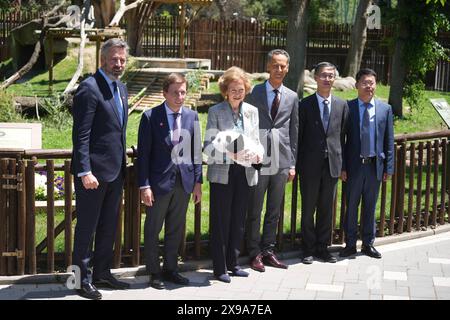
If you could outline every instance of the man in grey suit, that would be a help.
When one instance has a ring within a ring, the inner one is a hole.
[[[265,264],[275,267],[286,269],[287,265],[279,261],[275,255],[273,250],[275,246],[277,229],[286,182],[292,181],[295,175],[296,153],[298,134],[298,98],[297,93],[282,85],[289,68],[289,55],[286,51],[279,49],[268,52],[268,60],[267,69],[270,75],[268,81],[255,86],[247,101],[258,108],[259,118],[260,139],[265,148],[265,153],[263,165],[259,172],[258,183],[253,189],[250,198],[247,222],[247,247],[251,261],[250,265],[252,269],[261,272],[265,271]],[[266,212],[264,216],[263,231],[261,238],[260,231],[261,215],[266,191],[267,197]]]
[[[310,264],[314,261],[313,255],[326,262],[336,263],[336,258],[329,253],[327,247],[331,240],[332,224],[332,209],[336,188],[337,181],[342,169],[342,155],[348,111],[348,104],[343,100],[331,95],[331,90],[336,74],[336,68],[332,63],[322,62],[315,67],[314,77],[317,83],[317,92],[301,101],[299,109],[299,121],[298,156],[297,171],[299,175],[302,200],[302,209],[301,226],[303,250],[303,263]],[[314,215],[316,211],[316,222],[314,225]]]
[[[361,253],[374,258],[381,258],[381,254],[373,246],[375,235],[375,210],[381,181],[385,181],[394,173],[394,147],[393,116],[391,106],[379,100],[374,98],[376,87],[376,72],[370,69],[361,69],[356,76],[356,86],[358,90],[358,98],[353,100],[349,101],[350,116],[349,117],[342,175],[342,179],[347,182],[346,194],[347,204],[347,211],[344,223],[344,229],[346,237],[346,246],[340,253],[340,257],[347,257],[356,253],[358,213],[358,206],[362,197],[363,204],[361,213],[363,226]]]

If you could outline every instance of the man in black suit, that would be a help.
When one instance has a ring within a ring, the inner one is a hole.
[[[184,107],[187,88],[186,78],[182,74],[172,73],[166,77],[163,83],[163,94],[166,99],[164,103],[145,112],[142,116],[139,128],[138,143],[138,175],[141,199],[147,207],[144,231],[146,269],[151,276],[150,285],[156,289],[165,289],[164,280],[183,285],[189,284],[189,280],[178,273],[177,268],[178,249],[182,239],[189,199],[191,192],[194,203],[198,203],[201,199],[202,167],[202,158],[200,125],[197,112]],[[159,234],[164,223],[165,228],[164,241],[164,265],[161,271],[159,257]]]
[[[297,171],[300,177],[300,184],[302,200],[302,212],[301,225],[303,245],[303,263],[311,265],[314,256],[326,262],[336,263],[336,258],[330,254],[327,247],[331,240],[332,224],[332,209],[336,188],[337,181],[342,169],[342,154],[344,142],[346,122],[348,117],[348,104],[343,100],[331,95],[331,90],[336,74],[336,68],[332,63],[322,62],[315,67],[314,77],[317,83],[317,92],[301,101],[299,108],[299,127]],[[314,215],[316,211],[316,223],[314,226]]]
[[[75,178],[77,222],[75,230],[73,258],[73,263],[80,268],[81,278],[81,286],[77,291],[81,296],[91,299],[101,299],[101,294],[95,286],[104,286],[116,289],[125,289],[129,287],[128,283],[117,281],[110,272],[112,257],[112,251],[118,219],[119,207],[122,196],[124,173],[126,162],[126,130],[128,105],[127,100],[127,88],[118,80],[125,68],[128,50],[127,44],[119,39],[110,39],[104,43],[101,49],[101,68],[92,76],[81,82],[74,97],[73,104],[73,126],[72,137],[73,145],[72,166],[71,171]],[[93,263],[92,281],[88,275],[91,259]],[[95,236],[95,252],[92,254],[92,244]]]

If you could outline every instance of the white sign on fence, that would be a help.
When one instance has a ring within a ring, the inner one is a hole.
[[[10,148],[33,149],[42,149],[42,125],[39,123],[0,123],[0,148]]]
[[[450,107],[446,100],[447,99],[440,98],[438,99],[429,99],[433,106],[439,114],[449,128],[450,128]]]

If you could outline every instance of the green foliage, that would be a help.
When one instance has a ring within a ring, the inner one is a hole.
[[[22,120],[22,118],[21,114],[17,112],[14,105],[13,96],[12,94],[5,90],[0,90],[0,122],[13,122]]]
[[[441,59],[449,60],[449,50],[443,47],[437,40],[439,31],[446,31],[450,30],[450,24],[448,12],[448,8],[442,6],[440,1],[423,1],[409,1],[402,6],[397,6],[388,17],[389,22],[400,25],[402,23],[408,27],[408,32],[404,52],[404,60],[407,67],[407,73],[404,88],[404,96],[413,108],[420,105],[418,98],[424,88],[424,81],[426,72],[435,68],[437,62]],[[405,37],[405,34],[397,34],[394,38]]]
[[[56,93],[52,95],[41,100],[40,105],[47,113],[44,121],[46,124],[55,128],[59,131],[62,131],[66,127],[71,125],[71,120],[72,118],[66,107],[64,103],[64,98],[63,94]]]
[[[189,88],[189,92],[193,93],[197,93],[201,91],[201,80],[204,75],[204,71],[199,69],[194,71],[189,71],[186,76],[186,79],[188,83]]]

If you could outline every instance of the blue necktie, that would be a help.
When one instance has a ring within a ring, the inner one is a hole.
[[[116,81],[113,81],[114,95],[114,99],[119,116],[121,126],[123,126],[123,107],[121,101],[120,95]]]
[[[322,122],[323,122],[324,131],[327,132],[328,125],[329,121],[329,101],[325,99],[323,102],[324,106]]]
[[[369,103],[364,103],[364,110],[361,128],[361,156],[364,157],[369,157],[370,155],[370,118],[368,109],[370,105]]]

